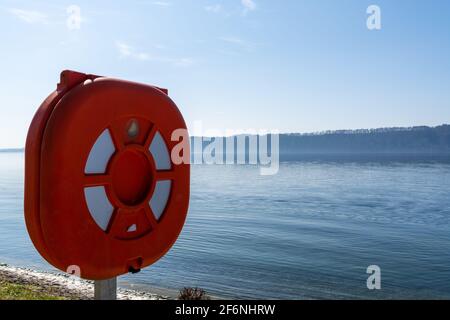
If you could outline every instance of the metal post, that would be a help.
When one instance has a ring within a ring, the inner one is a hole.
[[[98,280],[94,281],[94,299],[97,300],[116,300],[117,298],[117,278],[115,277],[110,279],[104,280]]]

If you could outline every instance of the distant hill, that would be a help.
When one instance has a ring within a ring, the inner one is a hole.
[[[24,150],[24,148],[6,148],[4,149],[0,149],[0,153],[8,153],[23,152]]]
[[[444,125],[432,127],[423,126],[403,128],[391,128],[348,130],[328,131],[324,132],[301,134],[294,133],[280,135],[280,154],[288,158],[292,155],[309,155],[364,154],[368,155],[373,154],[450,154],[450,125]],[[23,149],[0,149],[0,152],[23,152]],[[203,149],[211,143],[207,141],[203,141]],[[236,137],[233,137],[236,145]],[[190,140],[193,142],[194,138]]]
[[[388,128],[365,130],[344,130],[311,134],[288,134],[280,136],[280,151],[283,153],[350,153],[450,153],[450,125],[442,125],[437,127],[426,127],[426,126],[406,128]]]
[[[303,134],[280,134],[280,154],[282,159],[295,159],[299,156],[310,156],[314,155],[327,156],[332,156],[336,155],[347,156],[364,155],[369,157],[375,155],[450,155],[450,125],[443,125],[435,127],[426,127],[426,126],[402,128],[388,128],[331,131]],[[209,142],[203,142],[203,148],[211,143]]]

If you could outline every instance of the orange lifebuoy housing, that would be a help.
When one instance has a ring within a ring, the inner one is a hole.
[[[25,218],[28,231],[33,243],[41,255],[54,266],[64,271],[73,266],[79,267],[82,278],[96,280],[107,279],[132,271],[136,271],[153,263],[163,256],[175,242],[185,222],[189,201],[190,165],[185,163],[174,164],[171,159],[171,150],[178,143],[171,140],[171,133],[177,129],[186,129],[186,125],[177,107],[167,94],[166,90],[146,85],[71,71],[63,71],[57,89],[41,105],[32,122],[28,133],[25,152]]]

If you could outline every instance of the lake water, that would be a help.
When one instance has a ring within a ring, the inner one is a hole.
[[[282,163],[278,175],[261,177],[257,168],[252,166],[192,166],[192,189],[189,216],[181,236],[169,254],[152,266],[138,274],[123,277],[121,283],[173,289],[178,289],[184,286],[200,286],[214,295],[233,298],[339,299],[360,298],[450,298],[450,163],[443,161],[345,161],[305,161]],[[23,153],[0,153],[0,262],[18,266],[29,266],[41,269],[51,269],[37,254],[26,233],[23,218]],[[366,288],[366,267],[377,264],[381,269],[381,290],[371,291]]]

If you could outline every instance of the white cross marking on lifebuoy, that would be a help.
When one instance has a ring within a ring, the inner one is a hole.
[[[153,157],[155,162],[156,168],[158,170],[170,170],[171,168],[171,162],[167,146],[164,141],[160,133],[156,131],[156,133],[149,148],[149,150]]]
[[[89,154],[85,169],[85,174],[92,175],[106,173],[108,164],[116,151],[110,132],[107,128],[99,136],[93,146]],[[96,223],[103,231],[106,231],[110,223],[113,213],[115,209],[110,202],[106,193],[105,187],[100,186],[98,187],[86,187],[84,193],[89,212]],[[155,218],[159,221],[163,214],[168,202],[172,184],[172,180],[160,180],[156,182],[154,191],[148,203]],[[149,151],[154,160],[157,171],[171,170],[172,165],[168,148],[160,133],[157,131],[154,136],[150,145]],[[134,224],[128,228],[127,232],[133,232],[137,231],[138,226]]]
[[[97,187],[89,187],[84,190],[86,202],[90,213],[92,217],[99,227],[104,231],[106,231],[113,213],[114,208],[109,201],[106,194],[105,187],[101,186]]]
[[[109,161],[115,151],[115,147],[111,138],[111,135],[108,129],[105,129],[102,133],[97,139],[93,146],[91,150],[86,164],[85,171],[86,174],[101,174],[105,173]]]

